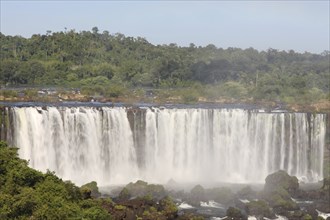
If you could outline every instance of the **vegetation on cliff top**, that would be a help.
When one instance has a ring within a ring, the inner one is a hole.
[[[69,181],[63,181],[50,171],[45,174],[28,167],[26,161],[18,158],[17,153],[17,148],[9,148],[6,143],[0,141],[0,219],[79,219],[110,219],[111,216],[103,206],[112,204],[111,199],[93,199],[91,196],[91,189],[86,187],[79,188]]]
[[[329,50],[321,54],[303,53],[298,53],[294,51],[281,51],[274,49],[260,52],[252,48],[245,49],[233,48],[218,48],[211,44],[203,47],[192,44],[188,47],[180,47],[175,44],[163,45],[153,45],[143,37],[132,38],[119,33],[111,35],[108,31],[99,32],[98,28],[94,27],[91,31],[83,31],[78,33],[74,30],[53,33],[49,31],[44,35],[36,34],[29,38],[25,38],[18,36],[7,36],[0,33],[0,84],[8,86],[15,86],[19,85],[69,87],[80,88],[83,94],[94,95],[101,95],[107,97],[131,96],[129,89],[134,88],[173,89],[169,91],[162,91],[156,95],[166,98],[180,97],[184,102],[193,102],[203,98],[210,100],[233,99],[237,100],[270,101],[287,103],[310,104],[329,97]]]

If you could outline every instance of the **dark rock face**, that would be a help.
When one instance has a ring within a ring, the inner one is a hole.
[[[254,199],[257,197],[257,192],[253,190],[250,186],[247,186],[243,188],[237,192],[237,196],[241,199],[253,200]]]
[[[173,201],[170,197],[165,197],[159,200],[155,200],[148,198],[144,198],[138,197],[140,198],[136,198],[119,202],[107,208],[113,217],[113,219],[132,220],[138,219],[149,220],[169,220],[173,219],[188,220],[194,219],[195,220],[200,220],[205,219],[201,216],[197,215],[194,213],[185,213],[181,215],[178,214],[178,209]]]
[[[234,205],[234,202],[236,198],[236,196],[232,191],[230,188],[225,187],[221,187],[219,188],[215,188],[208,190],[208,197],[217,202],[227,206],[231,206]]]
[[[289,175],[283,171],[278,171],[267,176],[263,190],[259,191],[255,191],[249,186],[242,188],[235,193],[229,188],[225,187],[221,187],[206,189],[200,185],[196,185],[190,192],[178,191],[166,191],[162,185],[149,184],[141,180],[127,185],[121,190],[118,197],[112,200],[116,202],[110,209],[110,213],[117,219],[180,219],[186,220],[191,219],[207,219],[213,216],[209,213],[200,212],[205,206],[200,206],[201,202],[207,202],[213,200],[223,206],[223,212],[214,211],[213,214],[220,216],[227,216],[227,219],[247,219],[248,214],[254,216],[258,219],[263,219],[267,218],[274,219],[276,215],[284,216],[289,219],[319,219],[317,210],[326,213],[330,212],[329,192],[330,188],[327,180],[325,180],[323,185],[318,185],[299,188],[299,184],[297,178]],[[175,201],[183,201],[194,207],[193,209],[178,209],[172,199],[165,195],[172,195]]]
[[[129,200],[132,196],[130,191],[129,191],[125,186],[119,194],[118,199],[121,200]]]
[[[227,217],[230,219],[247,219],[247,217],[243,215],[240,209],[233,207],[229,207],[226,212]]]
[[[296,177],[289,176],[285,171],[279,171],[274,173],[267,176],[266,181],[262,195],[265,201],[267,201],[274,211],[277,214],[285,216],[290,219],[316,219],[318,215],[316,209],[326,213],[330,213],[330,188],[327,179],[324,180],[322,188],[318,189],[308,190],[307,191],[300,189],[298,181]],[[299,205],[291,198],[294,198],[300,201]],[[312,204],[306,203],[303,201],[312,201]]]
[[[270,218],[275,217],[267,203],[264,201],[258,200],[260,201],[252,201],[248,203],[247,203],[245,208],[248,215],[253,215],[257,217],[257,218],[261,218],[261,219],[265,217]]]
[[[281,170],[280,170],[276,172],[272,174],[271,174],[266,177],[264,191],[267,192],[271,192],[275,191],[280,188],[282,188],[287,191],[290,195],[292,195],[299,189],[299,185],[298,180],[297,178],[293,176],[289,176],[285,171]]]
[[[290,176],[284,171],[281,170],[267,176],[265,182],[264,190],[262,193],[263,197],[269,204],[277,214],[288,216],[290,215],[290,212],[294,212],[300,209],[296,202],[293,201],[291,197],[298,191],[299,187],[298,178]]]
[[[149,184],[146,182],[139,180],[135,183],[130,183],[123,188],[119,195],[118,199],[125,200],[126,200],[132,197],[138,197],[149,196],[153,198],[159,199],[164,197],[167,193],[162,185],[153,184]]]
[[[184,213],[180,215],[177,207],[171,198],[167,195],[171,193],[169,191],[168,193],[162,185],[149,184],[146,182],[139,180],[134,183],[130,183],[123,188],[117,197],[112,200],[116,202],[112,207],[108,207],[109,211],[113,215],[114,219],[133,220],[137,219],[150,220],[159,219],[157,220],[178,219],[187,220],[194,219],[196,220],[205,218],[194,213]],[[199,193],[204,192],[204,190],[201,186],[192,191],[198,195]]]
[[[91,182],[86,184],[82,186],[81,185],[81,189],[84,193],[85,191],[85,196],[90,197],[97,198],[101,196],[101,193],[100,193],[96,182],[94,181]]]
[[[200,185],[196,185],[190,192],[178,191],[166,191],[162,185],[149,184],[141,180],[127,185],[123,188],[118,197],[112,200],[116,202],[111,209],[110,213],[114,215],[115,219],[135,219],[139,218],[146,219],[185,219],[207,219],[215,215],[228,217],[225,219],[247,219],[247,215],[253,215],[258,219],[275,218],[275,214],[283,216],[289,219],[319,219],[317,210],[326,213],[330,213],[329,190],[329,184],[326,179],[323,185],[319,184],[312,187],[308,186],[299,188],[299,184],[297,178],[289,175],[283,171],[278,171],[267,176],[263,190],[259,191],[255,191],[247,185],[236,192],[226,187],[221,187],[206,189]],[[223,212],[213,210],[213,215],[203,211],[205,206],[201,206],[201,202],[207,202],[213,200],[223,206]],[[193,209],[178,209],[173,201],[165,195],[173,195],[174,201],[185,202],[194,207]]]
[[[204,188],[200,185],[196,185],[190,192],[189,196],[188,194],[186,199],[188,202],[188,203],[194,206],[200,206],[200,201],[206,201],[206,193]]]

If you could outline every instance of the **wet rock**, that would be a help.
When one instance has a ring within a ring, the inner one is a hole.
[[[156,220],[178,219],[178,210],[176,206],[170,197],[166,197],[158,201],[145,197],[143,198],[137,198],[124,201],[116,204],[109,210],[112,215],[114,219],[132,220],[135,219],[151,220],[158,219]]]
[[[228,218],[229,219],[237,220],[242,219],[247,219],[247,217],[243,215],[240,209],[233,207],[229,207],[226,212],[226,215]]]
[[[206,194],[205,196],[205,190],[201,185],[197,185],[193,188],[192,188],[190,192],[191,196],[192,199],[198,201],[205,201]]]
[[[167,193],[165,189],[162,185],[154,184],[149,184],[146,182],[139,180],[135,183],[130,183],[124,187],[119,196],[119,198],[126,199],[129,197],[141,197],[149,195],[150,196],[153,198],[159,199],[164,197]]]
[[[167,187],[172,188],[177,186],[178,184],[175,180],[171,178],[166,184]]]
[[[243,199],[250,200],[254,200],[257,196],[257,192],[253,190],[252,189],[250,186],[247,186],[243,188],[237,192],[237,194],[238,198]]]
[[[292,211],[288,212],[288,214],[284,215],[289,219],[303,219],[303,216],[306,214],[301,210],[295,210],[297,211]]]
[[[291,210],[295,210],[299,209],[299,207],[291,198],[289,194],[286,190],[282,188],[278,188],[270,193],[266,193],[267,197],[266,196],[268,203],[269,201],[270,206],[274,208],[274,209]]]
[[[231,206],[234,205],[234,202],[236,198],[236,195],[232,192],[230,188],[225,187],[221,187],[219,188],[215,188],[208,190],[208,198],[222,204],[227,206]]]
[[[173,219],[177,217],[178,215],[178,209],[174,202],[173,201],[170,197],[165,197],[159,201],[159,211],[168,219]]]
[[[129,190],[125,187],[124,187],[119,194],[118,199],[121,201],[125,200],[129,200],[131,197],[132,196]]]
[[[265,182],[264,191],[269,192],[275,191],[276,190],[280,188],[282,188],[287,191],[290,195],[294,195],[295,192],[299,189],[299,185],[298,180],[295,176],[289,176],[285,171],[281,170],[267,176],[265,180]]]
[[[313,217],[311,215],[307,214],[305,214],[302,219],[305,220],[313,220]]]
[[[303,213],[300,215],[299,213],[299,218],[305,214],[300,211],[300,208],[296,202],[292,200],[291,196],[299,192],[299,187],[298,178],[290,176],[284,171],[280,170],[266,177],[266,181],[263,192],[261,194],[264,200],[267,201],[274,211],[276,213],[290,218],[290,216],[294,214],[296,218],[299,212]]]
[[[315,202],[315,208],[320,211],[326,213],[330,213],[330,201],[328,201],[324,200],[326,201],[321,201]]]
[[[323,179],[323,185],[321,189],[324,190],[330,190],[330,177],[327,177]]]
[[[85,193],[85,196],[89,196],[95,198],[97,198],[101,196],[101,192],[100,194],[97,184],[97,182],[93,181],[91,182],[81,186],[82,191]]]
[[[261,218],[261,219],[265,217],[270,218],[271,218],[275,217],[267,203],[264,201],[258,200],[260,201],[252,201],[248,203],[247,203],[245,208],[248,215],[253,215],[258,217],[256,218]]]
[[[202,216],[198,215],[194,213],[185,213],[177,218],[179,219],[177,220],[203,220],[206,219]]]
[[[308,206],[303,208],[303,210],[304,210],[306,214],[310,215],[312,218],[313,219],[317,219],[318,214],[316,210],[316,208],[314,204],[310,204],[312,205],[308,205]]]

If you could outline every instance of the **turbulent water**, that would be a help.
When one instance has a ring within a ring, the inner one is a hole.
[[[322,178],[324,141],[325,137],[325,115],[320,114],[312,115],[304,113],[261,113],[240,109],[170,109],[148,108],[135,109],[115,107],[94,108],[90,107],[49,107],[45,109],[33,107],[11,107],[13,129],[12,134],[13,144],[20,148],[19,153],[21,157],[29,160],[32,167],[44,171],[48,169],[54,171],[64,179],[69,179],[78,184],[82,184],[94,180],[101,185],[120,184],[141,179],[151,182],[165,183],[171,179],[180,182],[262,182],[269,173],[281,169],[306,181],[315,181]]]

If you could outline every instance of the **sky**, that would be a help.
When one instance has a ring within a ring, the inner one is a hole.
[[[118,33],[133,37],[144,37],[150,42],[156,45],[174,43],[180,46],[188,46],[191,42],[198,46],[204,46],[211,44],[222,48],[235,47],[244,49],[251,47],[260,50],[266,50],[270,48],[282,50],[294,50],[298,52],[306,52],[320,53],[329,49],[330,5],[330,0],[316,1],[203,1],[105,1],[77,1],[60,1],[42,0],[34,1],[0,0],[1,11],[0,30],[4,35],[19,35],[25,37],[30,37],[34,34],[46,34],[47,29],[56,32],[74,29],[76,31],[90,30],[96,26],[102,32],[107,29],[111,34]]]

